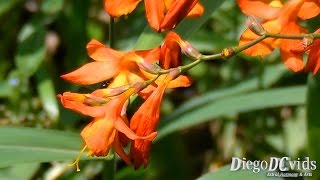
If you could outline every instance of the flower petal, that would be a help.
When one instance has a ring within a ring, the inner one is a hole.
[[[312,71],[314,75],[315,74],[319,71],[320,65],[320,40],[315,40],[312,45],[310,49],[307,65],[306,63],[306,71]]]
[[[98,61],[103,61],[116,60],[120,58],[124,55],[124,53],[120,51],[117,51],[107,47],[103,44],[98,41],[93,39],[86,46],[88,54],[93,60]]]
[[[106,110],[105,106],[89,106],[84,104],[84,103],[76,101],[69,100],[67,96],[65,94],[63,95],[58,95],[61,101],[63,106],[68,109],[70,109],[72,110],[88,116],[95,117],[103,117],[105,114]]]
[[[164,42],[162,46],[161,45],[160,58],[160,62],[159,60],[160,66],[164,69],[168,69],[174,67],[176,67],[180,65],[181,55],[181,49],[179,43],[180,42],[182,41],[178,34],[175,33],[171,31],[171,32],[168,33]]]
[[[160,31],[169,30],[174,29],[177,24],[184,18],[185,18],[195,5],[197,4],[198,0],[179,0],[174,2],[173,2],[169,8],[160,26]]]
[[[245,14],[258,17],[264,19],[273,19],[277,18],[280,12],[280,8],[278,7],[273,7],[267,4],[266,4],[264,0],[237,0],[239,6],[242,12]]]
[[[279,40],[272,38],[267,38],[253,46],[249,48],[244,51],[243,52],[248,55],[253,56],[258,56],[270,54],[275,48],[278,45],[279,41]],[[260,37],[254,33],[249,29],[246,29],[244,33],[241,36],[239,43],[240,46],[250,42]],[[276,33],[275,34],[280,32],[280,27],[277,21],[268,21],[262,24],[262,25],[265,30],[272,33]]]
[[[161,1],[151,0],[145,0],[145,6],[146,16],[149,23],[152,28],[158,31],[160,30],[160,26],[162,21],[163,21],[165,12],[165,6],[162,0]]]
[[[129,138],[133,140],[138,139],[145,139],[149,141],[151,141],[156,137],[157,133],[155,132],[152,133],[146,136],[139,136],[134,133],[126,124],[121,118],[116,118],[114,121],[115,128],[119,131],[123,133]]]
[[[320,1],[316,0],[312,0],[308,1],[305,1],[301,7],[298,14],[299,18],[303,19],[305,19],[303,20],[312,18],[316,16],[320,13]]]
[[[202,5],[200,5],[202,4],[198,2],[192,9],[188,14],[186,17],[191,18],[197,18],[201,16],[202,16],[203,12],[204,14],[204,9]]]
[[[112,121],[108,120],[103,117],[104,118],[96,118],[91,122],[82,130],[81,135],[89,149],[97,156],[104,156],[108,154],[111,145],[114,141],[116,133],[116,129],[114,128],[113,123]]]
[[[129,156],[125,153],[122,146],[119,137],[120,139],[119,134],[119,132],[117,132],[116,135],[113,147],[114,147],[115,152],[125,161],[127,165],[130,165],[131,163]]]
[[[106,61],[102,62],[98,61],[100,62],[91,62],[84,65],[78,69],[70,73],[60,76],[64,79],[73,83],[80,84],[84,85],[93,84],[104,81],[110,79],[116,75],[119,71],[119,62],[117,61]]]
[[[126,15],[132,12],[136,7],[141,0],[104,0],[104,8],[105,10],[110,16],[115,17],[119,17],[123,15]]]

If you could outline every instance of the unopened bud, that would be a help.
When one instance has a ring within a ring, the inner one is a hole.
[[[138,63],[138,66],[144,70],[145,71],[152,74],[158,74],[158,73],[161,69],[162,68],[157,65],[158,64],[153,63],[149,63],[145,61]]]
[[[183,54],[184,54],[191,59],[197,60],[198,59],[201,57],[201,53],[190,44],[189,42],[185,41],[184,42],[181,46],[181,50]]]
[[[110,99],[99,97],[95,96],[91,94],[86,94],[85,97],[86,95],[86,99],[84,103],[85,104],[89,106],[98,106],[104,104],[106,104]]]
[[[126,85],[122,86],[113,88],[107,88],[95,90],[92,94],[92,95],[100,97],[111,97],[116,96],[121,94],[130,88],[130,85]]]
[[[247,25],[250,30],[257,35],[261,36],[265,34],[266,32],[264,28],[263,28],[261,24],[255,17],[249,16],[247,18]]]

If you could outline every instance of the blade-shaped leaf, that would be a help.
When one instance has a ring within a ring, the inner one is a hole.
[[[297,86],[288,88],[274,89],[256,92],[247,93],[239,94],[216,100],[202,106],[192,111],[187,111],[181,114],[174,119],[167,120],[165,124],[159,129],[158,139],[175,131],[180,130],[202,123],[212,120],[215,118],[230,115],[236,113],[245,112],[267,108],[280,106],[287,105],[295,105],[304,104],[305,102],[306,86]]]
[[[308,146],[308,152],[310,156],[311,159],[317,161],[315,162],[320,162],[320,153],[319,155],[320,149],[319,139],[320,135],[320,120],[319,122],[320,113],[319,109],[320,103],[320,76],[319,74],[315,76],[310,75],[308,81],[307,103],[307,118]],[[314,171],[312,176],[311,179],[319,179],[320,175],[320,171]]]
[[[222,168],[215,172],[212,172],[205,174],[199,178],[197,179],[200,180],[212,180],[217,179],[217,180],[221,179],[236,180],[258,180],[256,179],[263,180],[278,180],[283,178],[275,177],[268,177],[267,175],[267,171],[265,171],[263,170],[258,173],[253,173],[252,171],[248,170],[240,170],[231,172],[230,169],[230,165],[229,165],[222,167]]]
[[[68,161],[75,159],[79,153],[82,143],[82,141],[79,134],[73,133],[54,130],[31,128],[18,128],[2,127],[0,130],[0,167],[4,167],[20,163],[39,162],[47,162],[55,160],[59,160]],[[86,158],[84,155],[82,159]]]
[[[173,119],[177,117],[186,112],[192,111],[197,108],[211,102],[221,98],[241,93],[255,90],[259,89],[260,84],[261,85],[265,88],[269,87],[282,77],[283,74],[287,71],[286,67],[283,66],[283,64],[278,64],[276,65],[272,65],[268,66],[264,72],[261,78],[259,77],[255,77],[243,82],[229,88],[225,88],[218,90],[213,91],[206,94],[204,94],[199,97],[193,97],[192,100],[188,101],[182,105],[176,110],[174,112],[167,116],[162,120],[165,122],[170,119]],[[260,82],[262,78],[262,85]]]

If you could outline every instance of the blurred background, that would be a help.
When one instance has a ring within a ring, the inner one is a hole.
[[[294,159],[306,156],[307,150],[306,91],[307,73],[292,73],[282,65],[277,51],[269,56],[263,57],[248,57],[241,54],[228,60],[219,60],[203,63],[187,72],[193,78],[193,86],[186,88],[180,88],[168,91],[162,103],[159,136],[153,146],[148,168],[134,171],[133,167],[125,165],[120,159],[114,167],[114,160],[81,160],[81,170],[78,174],[74,168],[67,168],[68,161],[61,161],[5,166],[0,166],[0,179],[111,179],[195,179],[208,172],[217,170],[224,165],[229,164],[232,157],[245,157],[252,160],[267,160],[271,156],[281,157],[288,156]],[[109,16],[104,12],[102,0],[1,0],[0,8],[0,127],[33,127],[35,132],[40,129],[56,129],[77,134],[89,122],[89,118],[63,108],[55,95],[68,91],[83,93],[99,88],[101,84],[82,87],[65,82],[59,76],[71,71],[89,61],[85,47],[90,39],[96,39],[108,45],[108,33]],[[216,9],[207,18],[204,24],[192,34],[184,37],[200,51],[205,54],[219,53],[225,47],[236,46],[239,38],[245,27],[246,17],[240,11],[235,1],[229,0],[215,2]],[[122,50],[141,48],[142,37],[149,33],[142,2],[131,15],[115,20],[116,48]],[[319,17],[303,23],[313,31],[319,24]],[[129,117],[142,102],[138,98],[129,109]],[[191,62],[187,58],[184,63]],[[154,44],[159,45],[155,39]],[[80,149],[80,145],[74,149]]]

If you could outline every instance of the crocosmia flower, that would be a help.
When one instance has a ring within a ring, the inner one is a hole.
[[[294,53],[304,53],[304,52],[308,53],[308,57],[306,66],[305,70],[309,72],[313,72],[313,74],[315,74],[319,71],[320,65],[320,40],[318,39],[314,39],[311,37],[306,36],[296,47],[297,48],[293,48],[292,51]],[[320,29],[318,29],[318,30],[313,33],[320,33]]]
[[[283,5],[280,0],[238,0],[239,6],[243,13],[252,16],[257,17],[262,19],[262,27],[268,32],[276,34],[302,34],[307,33],[307,30],[297,23],[299,19],[308,19],[317,16],[320,12],[320,6],[318,0],[290,0]],[[304,66],[301,53],[293,53],[290,49],[300,42],[299,40],[287,39],[281,39],[267,38],[254,46],[245,50],[244,53],[253,56],[265,55],[270,53],[277,47],[279,47],[282,60],[284,61],[284,64],[294,71],[300,71]],[[251,41],[258,38],[258,35],[248,29],[242,34],[238,45],[242,45]]]
[[[201,4],[196,0],[144,0],[146,12],[146,16],[149,23],[152,28],[158,31],[170,30],[174,28],[178,23],[186,17],[198,17],[203,14],[204,10]],[[104,0],[104,6],[109,15],[116,17],[129,14],[134,10],[141,0]]]

